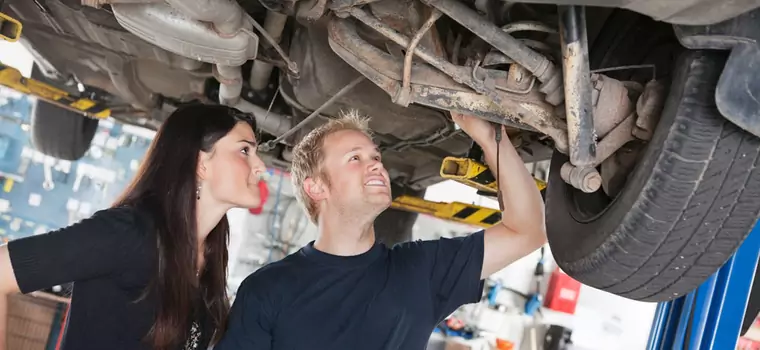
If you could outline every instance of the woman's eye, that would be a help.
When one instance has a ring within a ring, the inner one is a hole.
[[[355,155],[351,157],[350,160],[359,160],[359,156]]]
[[[248,155],[250,151],[249,149],[250,148],[246,146],[241,149],[241,153]]]

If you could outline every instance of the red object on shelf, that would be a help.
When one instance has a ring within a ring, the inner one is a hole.
[[[558,268],[553,271],[550,278],[544,303],[545,308],[546,307],[553,310],[570,314],[574,314],[576,307],[580,291],[581,283],[573,279]]]
[[[249,208],[249,212],[254,215],[257,215],[262,213],[263,209],[264,206],[268,197],[269,193],[268,187],[266,181],[262,180],[260,180],[258,184],[258,189],[259,187],[261,201],[259,206],[253,208]]]

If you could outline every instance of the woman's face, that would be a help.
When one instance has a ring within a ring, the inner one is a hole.
[[[229,133],[217,141],[211,152],[201,152],[199,167],[199,175],[201,179],[201,196],[209,196],[216,201],[234,207],[251,208],[259,206],[261,202],[260,192],[258,186],[261,175],[266,171],[265,163],[257,156],[257,141],[251,127],[247,123],[239,122]]]

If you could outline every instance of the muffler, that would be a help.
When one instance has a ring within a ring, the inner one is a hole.
[[[285,116],[275,113],[271,113],[240,98],[242,86],[242,74],[241,67],[245,62],[257,58],[258,38],[252,31],[252,26],[245,18],[245,14],[238,4],[231,0],[167,0],[172,6],[162,3],[113,3],[112,8],[117,21],[127,30],[141,38],[157,46],[179,55],[200,61],[214,64],[216,76],[220,83],[219,102],[254,115],[261,129],[277,137],[290,128],[291,120]]]
[[[249,23],[247,32],[242,30],[243,26],[241,21],[240,27],[232,34],[221,34],[215,31],[215,27],[195,19],[164,3],[152,4],[120,4],[112,4],[113,13],[122,27],[141,38],[157,46],[182,56],[218,65],[231,66],[240,66],[257,55],[258,37],[252,34]]]

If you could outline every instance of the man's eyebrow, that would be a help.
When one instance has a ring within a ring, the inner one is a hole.
[[[345,154],[347,154],[353,152],[362,150],[365,147],[358,146],[356,146],[352,148],[344,153]],[[371,149],[374,151],[379,154],[382,154],[378,146],[375,146]]]
[[[352,152],[358,151],[362,149],[362,147],[358,146],[356,146],[354,147],[349,150],[344,153],[346,154]]]

